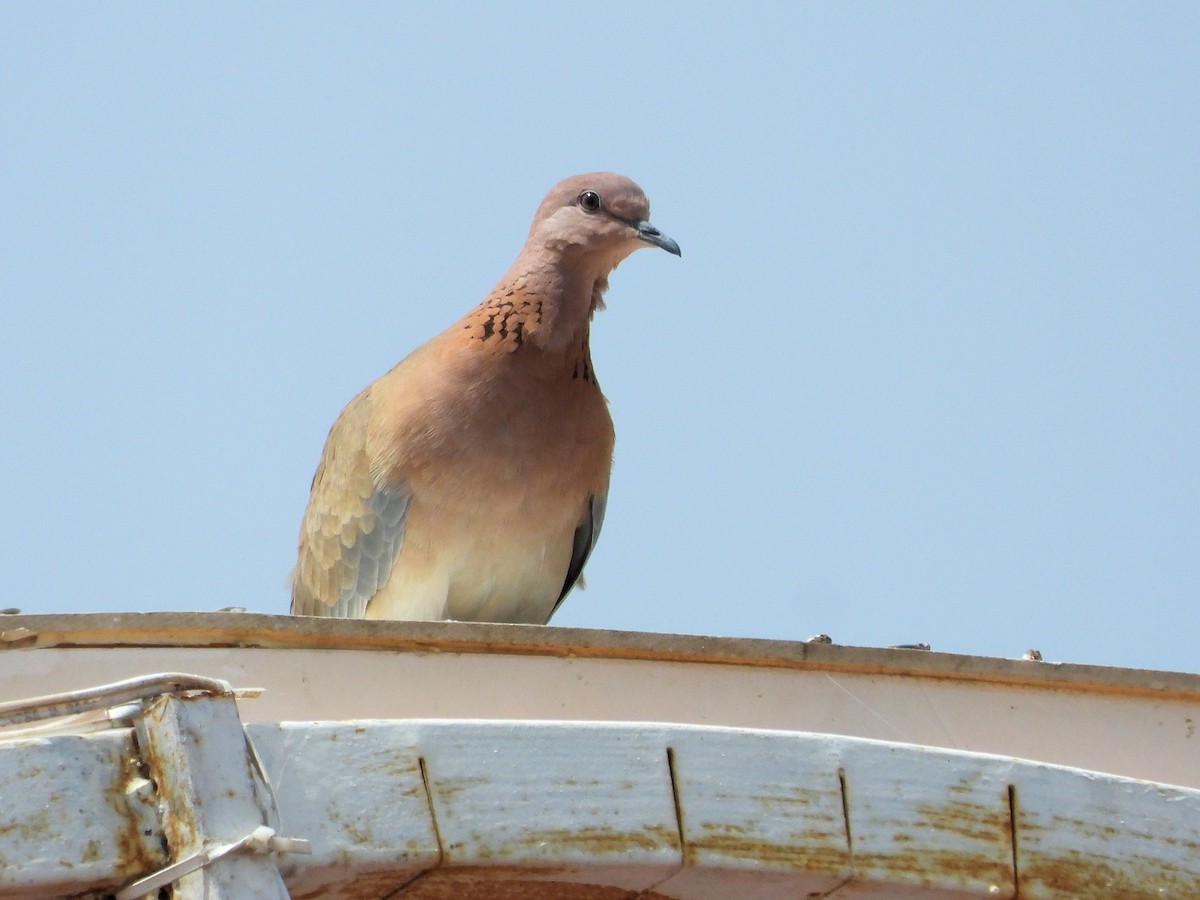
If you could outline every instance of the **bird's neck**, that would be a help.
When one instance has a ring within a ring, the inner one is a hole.
[[[544,353],[566,356],[577,372],[587,372],[590,381],[591,363],[588,342],[591,317],[597,309],[603,308],[603,295],[607,287],[607,273],[595,273],[552,254],[523,255],[468,318],[468,327],[478,330],[482,340],[500,339],[511,352],[526,346],[535,347]]]

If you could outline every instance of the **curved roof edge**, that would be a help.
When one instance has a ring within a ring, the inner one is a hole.
[[[1064,686],[1125,695],[1200,700],[1200,674],[975,656],[916,650],[860,647],[775,640],[501,624],[359,620],[225,612],[135,612],[5,616],[0,619],[0,648],[75,647],[228,647],[351,650],[395,650],[670,661],[867,674],[901,675],[1044,687]]]
[[[648,896],[679,899],[818,897],[1121,897],[1127,899],[1200,896],[1200,791],[1003,757],[828,735],[642,723],[454,721],[263,722],[242,727],[230,698],[192,693],[150,705],[137,727],[80,735],[0,742],[0,786],[16,803],[0,813],[0,896],[65,896],[89,889],[118,887],[163,866],[164,837],[175,860],[189,849],[188,834],[172,817],[224,841],[264,822],[307,852],[225,857],[192,877],[210,879],[219,897],[247,895],[220,891],[227,869],[278,887],[271,895],[332,898],[433,898]],[[144,755],[154,781],[138,776]]]

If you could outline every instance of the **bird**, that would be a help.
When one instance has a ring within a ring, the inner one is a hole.
[[[297,560],[291,576],[291,614],[305,616],[546,624],[580,578],[604,523],[614,443],[613,422],[593,368],[589,342],[592,314],[603,308],[610,272],[636,249],[653,246],[681,257],[680,246],[650,223],[647,196],[633,180],[612,172],[572,176],[553,186],[538,208],[522,250],[484,300],[357,394],[338,415],[324,445],[301,524]]]

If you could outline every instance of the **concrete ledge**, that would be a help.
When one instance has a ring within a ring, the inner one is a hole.
[[[32,649],[50,647],[226,647],[293,649],[370,650],[503,654],[610,659],[670,661],[872,674],[902,674],[923,677],[1049,687],[1064,685],[1120,694],[1200,700],[1200,675],[1194,674],[974,656],[958,654],[742,638],[479,623],[373,621],[224,612],[155,612],[0,616],[0,649]]]

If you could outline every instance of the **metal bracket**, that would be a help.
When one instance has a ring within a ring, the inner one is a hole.
[[[230,853],[241,850],[261,855],[286,852],[307,854],[312,852],[308,840],[278,837],[271,827],[260,826],[239,840],[207,847],[129,885],[114,895],[114,900],[136,900],[156,892],[161,888],[189,874]]]

